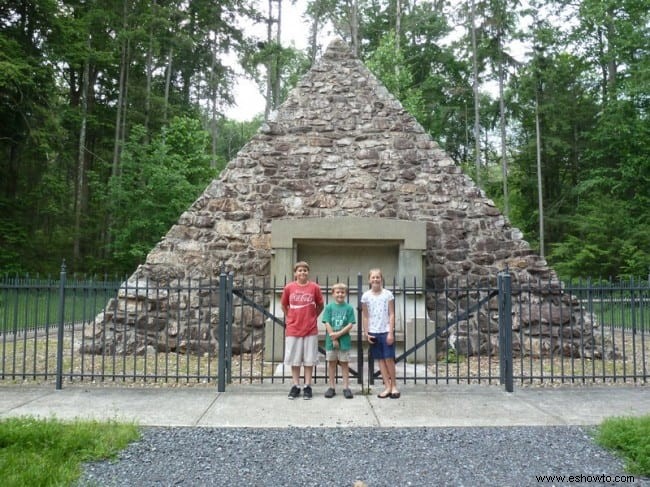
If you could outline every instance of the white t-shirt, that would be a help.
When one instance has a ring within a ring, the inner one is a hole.
[[[392,292],[383,288],[380,294],[376,294],[371,290],[364,292],[361,299],[361,303],[366,305],[368,313],[368,333],[386,333],[390,331],[389,314],[389,302],[395,300]]]

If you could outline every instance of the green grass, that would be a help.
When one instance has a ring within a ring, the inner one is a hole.
[[[598,444],[615,452],[624,459],[626,470],[633,474],[650,477],[650,415],[638,417],[608,418],[598,427],[596,438]]]
[[[587,315],[596,319],[599,324],[603,326],[612,325],[616,327],[624,328],[650,331],[650,306],[646,303],[641,304],[637,303],[619,303],[614,302],[610,303],[600,304],[593,305],[591,309],[586,310]]]
[[[60,317],[60,296],[59,288],[55,285],[45,285],[26,288],[0,288],[0,332],[20,331],[48,325],[54,327],[58,325]],[[67,289],[64,301],[64,323],[69,324],[75,322],[92,320],[106,305],[109,299],[115,296],[116,292],[112,287],[103,287],[99,286],[74,289]]]
[[[41,420],[30,418],[8,418],[0,421],[0,478],[4,487],[43,486],[62,486],[71,485],[81,476],[81,463],[114,458],[119,451],[141,436],[136,425],[113,422],[84,421],[64,422],[53,419]]]

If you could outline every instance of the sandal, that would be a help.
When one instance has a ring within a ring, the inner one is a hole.
[[[383,392],[377,395],[378,398],[383,399],[391,397],[391,393],[389,392]]]
[[[348,388],[347,388],[343,390],[343,394],[346,399],[352,399],[353,397],[352,391]]]
[[[401,397],[401,396],[400,392],[393,392],[395,393],[391,393],[390,396],[391,399],[397,399]]]

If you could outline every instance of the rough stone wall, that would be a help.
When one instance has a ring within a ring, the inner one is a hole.
[[[519,230],[514,229],[490,200],[432,140],[417,122],[352,53],[342,41],[335,41],[289,96],[272,119],[248,143],[160,241],[130,279],[144,289],[144,280],[162,285],[217,277],[223,266],[244,282],[269,276],[271,253],[271,221],[282,218],[297,219],[342,216],[380,217],[427,222],[426,285],[441,286],[448,277],[461,284],[495,283],[497,273],[507,266],[513,275],[513,286],[539,280],[553,282],[557,292],[555,306],[566,306],[563,317],[580,314],[562,297],[553,271],[532,251]],[[115,329],[127,330],[129,322],[137,319],[137,313],[120,313],[119,298],[97,322],[97,332],[132,351],[143,350],[147,344],[155,346],[145,333],[126,341]],[[451,330],[454,344],[466,340],[481,326],[493,327],[494,315],[487,309]],[[216,326],[216,309],[205,310],[198,295],[187,303],[176,303]],[[191,333],[184,324],[172,324],[165,334],[183,335],[184,349],[191,349]],[[517,326],[529,326],[541,317],[518,317]],[[479,340],[470,349],[485,347]],[[550,320],[549,326],[562,326]],[[447,303],[458,308],[460,302]],[[549,344],[537,348],[554,348]]]

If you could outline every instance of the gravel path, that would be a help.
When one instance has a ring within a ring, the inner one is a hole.
[[[650,486],[649,478],[622,479],[615,476],[628,476],[620,460],[593,442],[590,427],[384,428],[290,428],[286,429],[250,428],[163,428],[144,428],[142,438],[122,452],[117,461],[86,464],[79,486],[85,486],[303,486],[353,486],[358,479],[369,487],[396,486],[483,486],[583,485]],[[542,475],[566,475],[565,481],[535,478]],[[583,477],[576,479],[569,479],[570,475]]]

